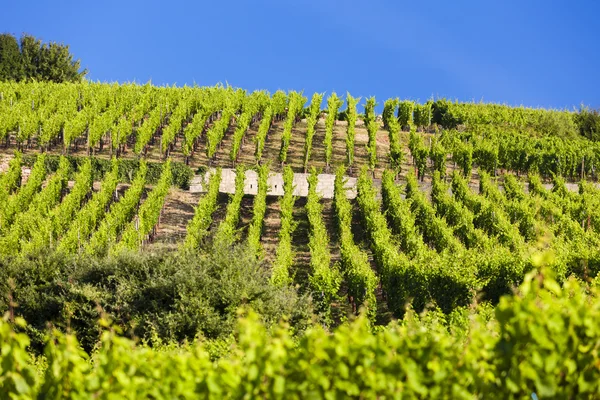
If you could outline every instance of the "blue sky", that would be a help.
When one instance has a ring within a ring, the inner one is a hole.
[[[24,31],[42,39],[66,43],[89,71],[89,79],[104,81],[149,81],[158,84],[186,84],[213,85],[220,82],[249,89],[287,89],[304,90],[309,97],[314,92],[349,92],[356,96],[376,96],[380,104],[388,97],[408,98],[422,101],[435,97],[570,109],[584,103],[595,108],[600,108],[600,56],[598,41],[600,37],[600,3],[593,1],[444,1],[416,2],[371,0],[363,1],[276,0],[189,2],[175,1],[26,1],[9,0],[0,15],[0,30],[18,35]]]

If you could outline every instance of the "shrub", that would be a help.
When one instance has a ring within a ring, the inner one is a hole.
[[[211,249],[204,254],[189,252],[178,254],[129,252],[102,259],[83,257],[79,258],[52,254],[41,255],[28,259],[15,259],[5,258],[0,260],[0,292],[10,294],[17,305],[16,314],[25,318],[29,322],[28,330],[35,349],[40,350],[44,335],[49,325],[65,330],[69,328],[76,334],[84,348],[89,351],[96,345],[100,334],[99,319],[103,316],[119,324],[127,335],[152,341],[154,337],[167,341],[191,340],[200,335],[210,338],[225,338],[233,332],[237,309],[246,304],[261,313],[264,323],[271,324],[288,315],[297,329],[303,329],[310,319],[311,306],[307,298],[298,296],[293,288],[270,286],[268,272],[245,245],[233,247],[220,247]],[[0,298],[0,314],[10,309],[7,295]]]

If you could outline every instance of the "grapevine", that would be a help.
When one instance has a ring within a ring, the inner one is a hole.
[[[206,193],[200,200],[195,210],[194,216],[187,225],[187,234],[184,242],[183,247],[187,249],[196,249],[200,246],[202,241],[208,234],[208,230],[213,219],[213,214],[216,210],[218,205],[217,201],[218,197],[221,180],[221,169],[218,167],[208,180],[206,188]]]

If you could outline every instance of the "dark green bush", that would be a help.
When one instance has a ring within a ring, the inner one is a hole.
[[[151,341],[154,337],[166,342],[192,340],[199,335],[209,338],[225,338],[233,332],[238,308],[246,304],[259,312],[267,326],[288,315],[294,327],[301,330],[309,323],[312,314],[310,302],[307,298],[298,296],[293,287],[277,288],[269,284],[269,272],[246,247],[241,246],[213,248],[205,254],[194,253],[176,254],[163,252],[151,253],[126,253],[103,259],[67,257],[56,254],[39,255],[29,259],[0,259],[0,291],[4,294],[0,300],[0,315],[9,310],[9,294],[16,304],[15,313],[29,321],[29,332],[35,349],[40,350],[43,338],[48,326],[54,326],[62,330],[70,329],[75,332],[86,350],[90,351],[99,340],[98,320],[104,315],[122,328],[126,335]]]
[[[575,115],[575,123],[577,124],[580,134],[585,137],[591,140],[598,141],[600,140],[600,110],[591,110],[587,108],[582,106],[579,113]]]
[[[452,103],[448,100],[444,99],[440,99],[433,102],[432,107],[432,122],[441,126],[446,129],[455,129],[464,122],[460,117],[454,114],[450,110]]]

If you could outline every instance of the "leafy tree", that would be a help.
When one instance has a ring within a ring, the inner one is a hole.
[[[0,80],[4,81],[7,80],[21,80],[23,76],[23,69],[21,63],[21,57],[18,40],[10,34],[0,34]]]
[[[38,66],[40,63],[41,41],[29,35],[23,35],[20,40],[21,54],[21,63],[24,73],[24,78],[32,78],[39,79]]]
[[[87,69],[80,71],[80,60],[74,60],[68,46],[54,42],[46,43],[30,35],[24,34],[19,41],[11,34],[1,34],[0,39],[0,80],[13,80],[18,81],[30,79],[41,81],[66,82],[80,81],[87,73]]]
[[[73,60],[73,55],[69,52],[69,46],[67,46],[53,42],[48,44],[44,44],[41,49],[40,56],[40,70],[41,78],[57,82],[72,81],[79,81],[87,72],[87,68],[80,72],[80,60]]]
[[[591,140],[597,141],[600,140],[600,110],[590,110],[589,108],[582,106],[579,113],[575,115],[575,121],[579,128],[580,134]]]

